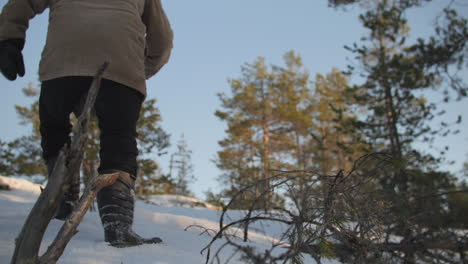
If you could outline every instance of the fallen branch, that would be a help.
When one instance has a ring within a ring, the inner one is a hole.
[[[74,129],[74,135],[70,146],[64,146],[60,152],[46,187],[40,195],[24,224],[22,229],[15,242],[15,250],[11,262],[13,264],[24,264],[39,263],[38,253],[43,237],[45,231],[59,205],[61,196],[66,189],[65,183],[71,178],[73,173],[80,167],[84,149],[84,144],[87,137],[86,132],[91,110],[94,104],[99,89],[102,76],[109,63],[104,63],[97,72],[89,89],[85,105],[83,110]],[[75,220],[81,220],[80,213],[75,212],[80,209],[80,205],[72,215],[75,215]],[[80,201],[81,211],[89,203],[81,204],[87,199],[82,197]],[[64,248],[70,239],[68,239],[65,244],[59,246]],[[75,229],[79,222],[73,222]]]
[[[79,224],[93,202],[98,192],[103,188],[114,183],[117,179],[120,173],[118,171],[117,173],[100,175],[92,178],[91,181],[86,188],[77,206],[69,217],[65,222],[55,239],[46,252],[39,260],[39,264],[55,263],[63,253],[66,246],[73,236],[78,232],[77,228]]]

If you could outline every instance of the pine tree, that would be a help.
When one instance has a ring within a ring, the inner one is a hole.
[[[311,121],[310,110],[309,75],[302,67],[301,59],[292,52],[285,54],[286,67],[273,66],[269,67],[265,64],[264,58],[258,58],[254,63],[245,65],[242,69],[242,77],[230,80],[231,90],[232,95],[219,94],[223,109],[216,112],[217,117],[227,123],[227,137],[219,143],[222,148],[218,153],[217,166],[225,172],[220,179],[230,187],[224,190],[224,195],[230,197],[244,187],[257,182],[261,182],[254,193],[245,194],[237,206],[241,208],[250,204],[269,188],[268,178],[272,176],[271,169],[281,169],[304,168],[306,162],[304,146],[307,135],[307,128]],[[265,196],[257,205],[263,208],[278,206],[282,203],[280,196]]]
[[[183,134],[182,134],[177,144],[177,151],[171,155],[170,166],[170,170],[169,177],[174,179],[175,184],[175,188],[174,193],[179,195],[192,196],[194,194],[190,191],[189,184],[195,181],[195,177],[193,173],[193,165],[191,161],[192,151],[188,147],[187,142]],[[172,174],[175,173],[175,175]]]
[[[11,158],[12,154],[6,146],[8,144],[0,140],[0,175],[10,175],[13,173],[10,164],[9,166],[9,161]]]
[[[10,142],[6,143],[5,152],[3,153],[8,153],[7,163],[6,165],[9,169],[7,175],[24,175],[28,176],[41,175],[46,175],[46,169],[41,157],[42,151],[40,147],[39,116],[39,104],[36,99],[31,105],[27,107],[15,105],[15,109],[20,119],[20,124],[26,126],[31,126],[32,129],[30,134],[16,139]],[[27,87],[23,89],[23,93],[26,97],[33,98],[37,98],[39,94],[36,88],[30,83],[29,83]]]
[[[313,123],[313,113],[314,109],[313,102],[313,98],[311,94],[311,83],[309,73],[304,69],[301,57],[290,51],[284,55],[284,60],[287,67],[272,66],[274,81],[272,85],[272,89],[273,93],[272,100],[274,106],[273,111],[277,117],[277,122],[274,129],[278,134],[279,148],[276,149],[277,154],[279,151],[278,160],[284,160],[279,164],[281,169],[300,170],[305,170],[310,169],[314,154],[314,150],[311,149],[310,138],[311,140],[310,129]]]
[[[367,118],[355,124],[366,133],[367,138],[377,150],[387,151],[400,161],[404,158],[411,163],[415,162],[424,167],[428,168],[431,163],[438,162],[435,158],[429,155],[425,155],[415,150],[413,145],[417,140],[430,143],[434,135],[449,133],[444,127],[437,129],[429,122],[436,117],[436,104],[428,102],[421,92],[434,88],[443,88],[447,94],[451,87],[460,96],[466,95],[466,87],[460,87],[458,82],[444,82],[451,65],[461,68],[467,36],[467,20],[457,16],[454,10],[445,10],[447,23],[436,29],[436,36],[427,40],[419,39],[413,44],[407,44],[407,39],[409,28],[405,15],[408,7],[398,1],[386,0],[379,0],[369,5],[368,10],[359,17],[365,28],[369,29],[369,34],[365,39],[367,43],[361,46],[355,45],[347,48],[356,54],[361,63],[363,71],[358,72],[365,78],[365,82],[361,85],[353,87],[356,101],[368,110]],[[398,176],[389,179],[388,184],[396,184],[401,191],[405,192],[408,188],[405,173],[398,173]],[[449,80],[457,80],[454,76]]]
[[[356,130],[353,124],[358,118],[358,110],[352,107],[355,101],[349,93],[349,86],[347,76],[336,69],[333,69],[328,75],[317,74],[315,80],[315,87],[313,97],[313,123],[310,128],[310,132],[314,139],[312,143],[314,146],[315,152],[313,164],[317,164],[321,175],[330,175],[335,174],[342,169],[346,171],[350,170],[355,160],[366,153],[371,152],[371,147],[366,142],[359,130]]]
[[[453,72],[463,67],[468,35],[467,20],[457,15],[456,11],[448,9],[444,10],[443,23],[439,23],[433,36],[426,39],[419,38],[415,43],[408,43],[409,28],[406,17],[408,9],[428,1],[380,0],[365,3],[366,12],[360,16],[361,23],[369,32],[362,45],[355,44],[347,48],[355,54],[360,63],[359,68],[350,67],[350,72],[359,73],[365,83],[350,88],[348,92],[352,94],[357,106],[366,109],[366,116],[354,122],[355,129],[363,132],[366,140],[374,150],[386,152],[392,155],[396,161],[392,171],[385,171],[372,177],[378,178],[383,196],[393,204],[391,213],[385,223],[387,236],[396,235],[403,237],[403,241],[415,241],[429,237],[442,240],[447,236],[455,236],[447,229],[440,229],[440,227],[449,225],[450,220],[446,215],[447,199],[437,194],[453,190],[456,181],[450,174],[437,171],[440,159],[431,155],[422,153],[415,148],[414,142],[423,142],[430,144],[436,135],[446,135],[451,132],[447,122],[442,122],[441,127],[434,126],[433,120],[437,117],[436,104],[428,101],[423,93],[431,89],[442,91],[447,102],[455,93],[458,98],[466,96],[467,88]],[[404,251],[403,257],[406,263],[414,263],[419,253],[409,249]]]
[[[153,157],[155,153],[159,156],[167,154],[167,149],[170,145],[170,136],[161,126],[162,117],[159,110],[156,105],[157,100],[153,98],[151,99],[146,99],[142,106],[139,119],[137,123],[137,131],[138,135],[137,139],[139,152],[138,160],[138,176],[136,184],[136,195],[145,195],[166,193],[170,193],[174,188],[174,184],[170,178],[163,173],[157,161]]]

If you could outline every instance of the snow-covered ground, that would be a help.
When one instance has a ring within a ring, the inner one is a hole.
[[[206,234],[200,234],[202,230],[195,228],[185,229],[190,225],[199,225],[209,229],[218,230],[218,221],[220,212],[203,203],[190,198],[163,195],[165,196],[152,196],[149,203],[137,200],[135,212],[134,230],[144,236],[160,236],[165,243],[157,245],[144,245],[132,248],[116,249],[104,242],[102,229],[98,215],[95,211],[87,213],[79,227],[79,231],[72,239],[68,245],[58,263],[79,263],[94,264],[115,263],[129,264],[133,263],[144,264],[148,263],[161,264],[192,264],[205,263],[206,253],[201,256],[200,251],[212,238]],[[25,180],[0,176],[0,185],[7,185],[12,190],[0,190],[0,263],[9,263],[14,249],[14,241],[40,192],[40,186]],[[281,233],[280,225],[272,225],[262,230],[268,230],[268,236],[261,232],[250,233],[250,241],[260,250],[269,248],[275,239],[269,235]],[[42,254],[55,237],[63,222],[56,220],[52,220],[45,234],[40,253]],[[226,248],[221,255],[224,259],[229,258],[233,252],[231,248]],[[235,211],[228,214],[233,218],[241,216],[243,212]],[[243,263],[237,256],[230,263]],[[315,263],[310,259],[306,258],[304,263]],[[221,245],[223,241],[218,241],[213,250],[217,249],[216,245]],[[324,261],[321,263],[337,263]]]

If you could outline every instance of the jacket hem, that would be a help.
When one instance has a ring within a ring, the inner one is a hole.
[[[119,78],[111,74],[107,74],[104,71],[103,78],[106,79],[122,84],[138,91],[139,92],[146,98],[147,94],[146,87],[146,81],[144,80],[140,82],[129,82],[128,80],[121,78]],[[89,76],[93,77],[95,74],[95,72],[83,71],[71,71],[73,72],[60,73],[40,74],[39,79],[41,82],[58,78],[70,76]]]

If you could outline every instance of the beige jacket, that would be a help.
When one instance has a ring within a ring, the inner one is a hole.
[[[172,47],[173,33],[163,9],[160,0],[9,0],[0,14],[0,40],[11,39],[26,39],[25,33],[31,18],[49,8],[49,23],[46,44],[43,51],[39,67],[39,79],[43,81],[65,76],[93,76],[99,67],[105,61],[109,61],[110,65],[104,75],[105,78],[118,82],[136,89],[146,96],[146,86],[145,81],[158,72],[164,64],[168,61]]]

